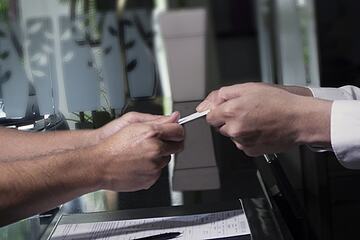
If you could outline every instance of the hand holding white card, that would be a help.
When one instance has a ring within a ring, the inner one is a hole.
[[[211,110],[207,110],[202,112],[197,112],[180,119],[179,119],[178,123],[181,125],[182,125],[188,122],[195,120],[199,118],[207,115],[210,111]]]

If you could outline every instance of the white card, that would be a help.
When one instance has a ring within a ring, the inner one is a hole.
[[[181,125],[182,125],[188,122],[195,120],[199,118],[207,115],[210,111],[211,110],[207,110],[202,112],[197,112],[180,119],[179,119],[178,123]]]

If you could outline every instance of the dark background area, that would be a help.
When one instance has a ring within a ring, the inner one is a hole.
[[[340,165],[333,153],[327,153],[315,154],[304,148],[302,152],[304,182],[304,194],[305,204],[309,221],[313,231],[315,239],[359,239],[358,229],[360,210],[360,192],[357,187],[360,185],[360,171],[356,170],[349,170]],[[318,0],[314,2],[316,11],[317,31],[321,84],[322,87],[340,87],[346,85],[351,85],[360,86],[360,33],[359,29],[360,15],[360,2],[355,0]]]

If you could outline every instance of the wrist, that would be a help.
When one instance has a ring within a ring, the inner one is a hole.
[[[330,127],[332,102],[328,101],[320,100],[308,97],[298,97],[297,111],[296,112],[297,115],[295,123],[297,135],[296,143],[299,144],[317,145],[320,146],[327,147],[331,146]]]
[[[79,159],[81,162],[81,166],[85,166],[87,174],[88,183],[86,183],[90,186],[93,191],[99,190],[104,188],[104,170],[104,165],[102,164],[102,160],[104,156],[99,152],[98,144],[84,148],[78,150],[79,152]]]
[[[93,170],[93,175],[97,185],[96,185],[98,189],[108,189],[109,183],[111,180],[109,172],[109,167],[111,164],[111,160],[113,157],[112,150],[107,148],[104,144],[99,143],[94,146],[90,147],[88,151],[89,153],[89,160]],[[117,154],[116,158],[121,158]]]

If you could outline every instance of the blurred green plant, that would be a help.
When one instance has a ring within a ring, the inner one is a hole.
[[[7,19],[7,15],[9,6],[8,0],[0,0],[0,19],[1,21],[5,21]]]
[[[70,13],[70,17],[74,22],[77,18],[77,15],[86,17],[84,19],[85,34],[84,37],[76,42],[79,46],[83,47],[85,46],[90,48],[93,55],[93,59],[88,61],[88,66],[94,69],[100,82],[103,82],[103,77],[101,71],[96,63],[96,58],[100,57],[103,54],[107,54],[111,51],[111,47],[107,47],[106,49],[99,49],[101,42],[101,35],[100,31],[103,27],[103,15],[99,16],[100,20],[98,20],[98,8],[102,1],[94,0],[59,0],[63,5],[68,5]],[[76,128],[82,129],[91,128],[98,128],[115,118],[115,110],[111,108],[108,100],[108,96],[105,90],[101,88],[100,92],[101,102],[106,106],[101,106],[101,108],[94,111],[80,112],[72,112],[73,117],[65,120],[75,122]]]
[[[303,58],[305,66],[306,77],[306,81],[307,83],[311,83],[310,70],[310,63],[311,65],[310,58],[310,52],[309,33],[309,29],[310,13],[308,12],[308,8],[305,6],[297,6],[297,8],[299,15],[299,20],[301,35],[302,46],[303,54]]]

